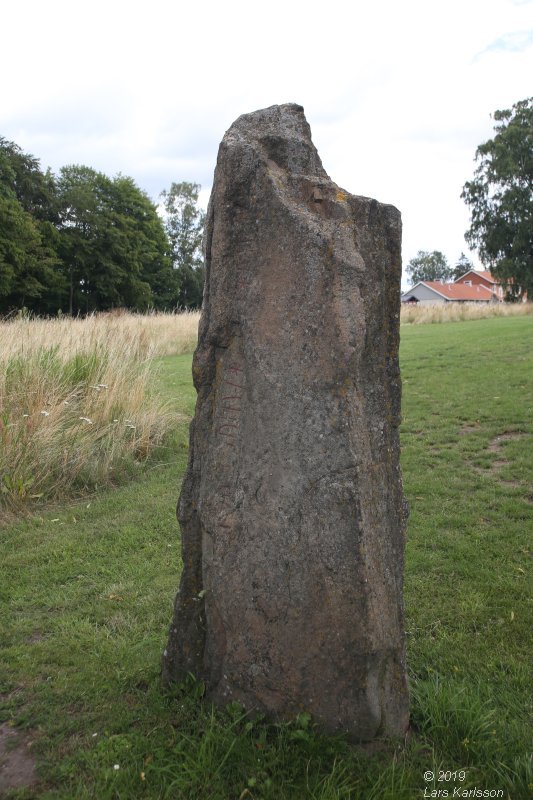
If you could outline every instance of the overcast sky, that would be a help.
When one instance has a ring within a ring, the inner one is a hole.
[[[296,102],[303,105],[326,171],[343,189],[396,205],[402,213],[404,230],[404,264],[420,250],[441,250],[453,264],[462,251],[470,255],[463,238],[470,218],[460,195],[464,182],[473,176],[475,147],[493,135],[492,111],[505,108],[533,93],[533,0],[323,0],[215,1],[138,0],[28,0],[3,5],[0,57],[0,134],[14,141],[56,172],[65,164],[85,164],[113,176],[119,171],[132,177],[153,199],[174,180],[200,182],[204,206],[211,186],[218,145],[226,129],[241,114],[277,103]]]

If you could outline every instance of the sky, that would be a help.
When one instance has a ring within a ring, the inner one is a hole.
[[[476,147],[494,135],[491,114],[533,94],[533,0],[293,0],[245,1],[117,0],[24,0],[3,5],[0,57],[0,134],[40,159],[42,167],[57,171],[66,164],[84,164],[112,176],[120,172],[131,177],[153,200],[175,180],[202,184],[201,204],[207,206],[220,139],[238,115],[279,103],[294,102],[303,105],[324,167],[333,180],[345,190],[396,205],[403,214],[403,267],[420,250],[441,250],[453,265],[463,251],[480,267],[476,254],[469,251],[463,237],[469,223],[469,211],[460,197],[463,184],[474,176]]]

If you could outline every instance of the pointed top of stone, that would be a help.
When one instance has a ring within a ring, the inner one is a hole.
[[[295,175],[304,175],[327,179],[328,176],[324,169],[320,158],[311,138],[311,130],[302,106],[294,103],[272,106],[242,115],[234,122],[224,136],[223,143],[233,144],[237,141],[248,144],[254,149],[260,149],[268,161],[272,162],[280,168]]]

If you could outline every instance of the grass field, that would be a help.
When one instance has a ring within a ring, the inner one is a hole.
[[[138,480],[0,528],[0,556],[3,576],[0,586],[0,734],[19,758],[22,772],[31,778],[33,761],[37,764],[32,787],[2,792],[0,771],[0,796],[22,798],[229,800],[407,800],[427,796],[452,797],[454,788],[503,793],[470,795],[525,799],[532,792],[531,735],[531,568],[529,548],[533,526],[532,465],[533,319],[525,316],[431,325],[403,325],[401,353],[404,388],[402,440],[404,484],[411,511],[408,536],[405,591],[413,732],[407,744],[371,757],[338,738],[321,737],[305,715],[285,726],[250,720],[237,706],[216,713],[201,699],[202,687],[194,683],[163,693],[158,674],[180,570],[179,539],[174,510],[187,455],[187,425],[181,422],[168,463],[156,463]],[[161,358],[160,392],[176,412],[190,416],[195,401],[190,378],[190,354]]]

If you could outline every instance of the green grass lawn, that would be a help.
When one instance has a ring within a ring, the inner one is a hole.
[[[237,706],[217,713],[201,699],[202,687],[193,683],[166,693],[160,688],[159,667],[180,572],[179,536],[174,510],[187,456],[187,429],[184,423],[168,449],[133,483],[0,529],[1,580],[0,585],[0,721],[12,725],[37,761],[38,784],[0,796],[19,798],[165,798],[181,800],[296,800],[304,799],[401,800],[427,796],[453,797],[453,788],[503,791],[492,795],[517,800],[530,796],[533,785],[531,761],[531,569],[528,546],[533,527],[532,483],[533,319],[522,317],[403,327],[401,355],[404,384],[403,463],[405,490],[411,509],[408,535],[405,592],[413,733],[407,744],[373,756],[360,751],[339,738],[322,737],[305,715],[285,726],[249,719]],[[161,358],[161,390],[178,410],[192,414],[195,395],[190,378],[190,356]],[[438,781],[440,771],[463,771],[447,780]]]

